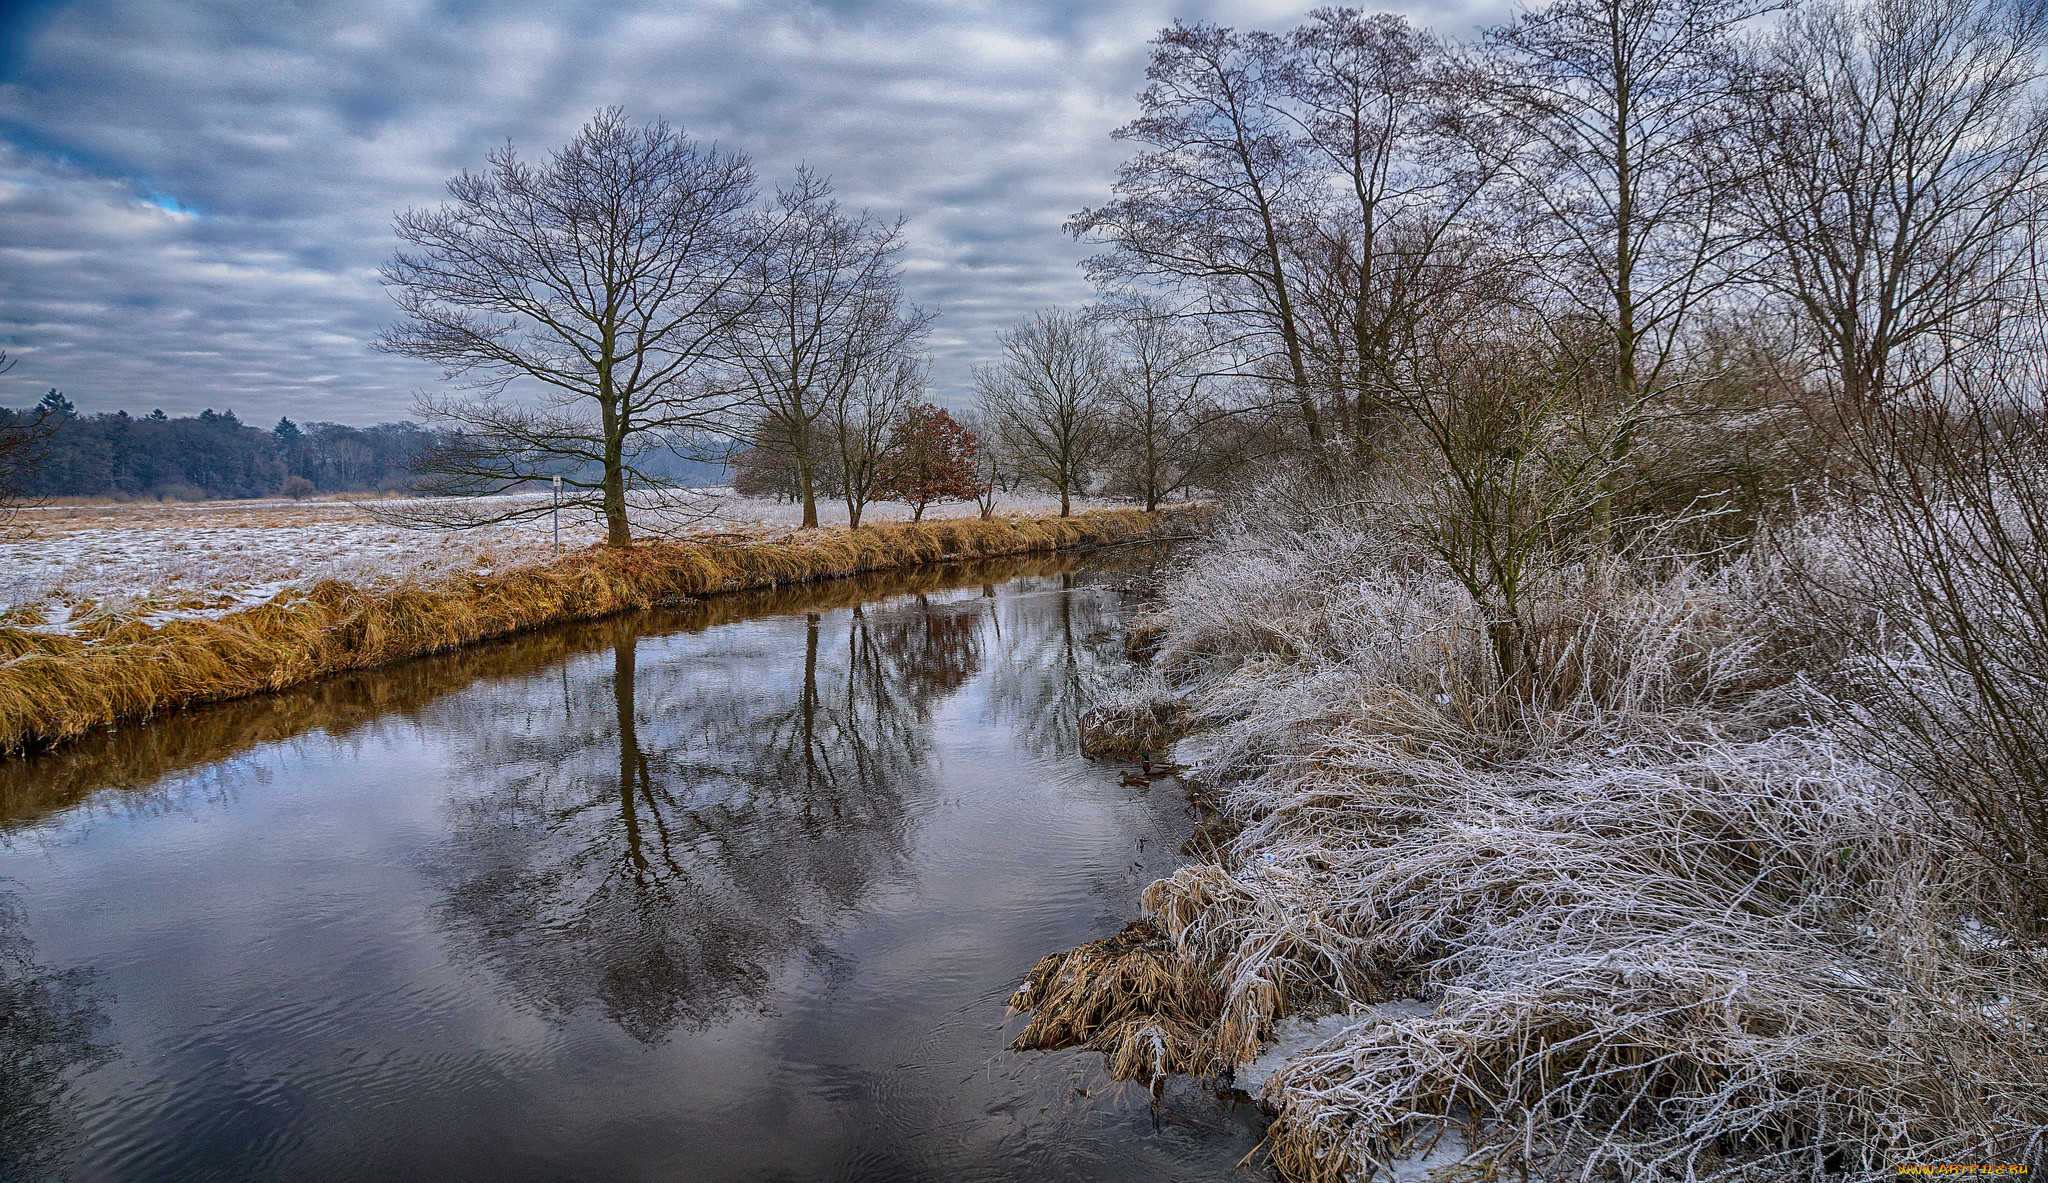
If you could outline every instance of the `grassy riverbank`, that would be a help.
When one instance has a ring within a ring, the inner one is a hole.
[[[622,550],[594,547],[567,554],[558,561],[445,580],[366,589],[334,579],[286,592],[262,605],[209,619],[184,619],[158,623],[108,613],[68,635],[0,626],[0,751],[14,752],[69,740],[95,728],[141,719],[181,706],[271,691],[330,675],[558,623],[593,619],[680,598],[826,579],[945,560],[1005,556],[1130,541],[1176,528],[1165,516],[1106,509],[1070,517],[1008,517],[875,525],[856,532],[832,531],[779,543],[649,543]]]
[[[1267,512],[1231,524],[1132,637],[1150,662],[1130,684],[1101,691],[1090,731],[1096,750],[1155,745],[1174,733],[1196,795],[1215,808],[1179,872],[1148,889],[1148,918],[1113,938],[1044,959],[1012,1002],[1033,1013],[1017,1047],[1095,1047],[1126,1080],[1189,1072],[1250,1088],[1276,1113],[1266,1148],[1285,1179],[1419,1178],[1418,1155],[1486,1177],[1813,1179],[1874,1177],[1913,1162],[2040,1162],[2048,1143],[2048,958],[2038,939],[2005,931],[1995,876],[1919,796],[1877,766],[1816,687],[1856,677],[1859,644],[1886,623],[1828,605],[1899,611],[1864,561],[1855,521],[1817,517],[1713,563],[1644,555],[1554,570],[1530,597],[1535,674],[1506,686],[1497,678],[1485,619],[1392,529]]]

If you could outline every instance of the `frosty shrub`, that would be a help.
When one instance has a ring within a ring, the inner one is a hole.
[[[1817,594],[1848,622],[1861,622],[1859,657],[1836,685],[1836,697],[1866,751],[1927,800],[1936,821],[1997,871],[2006,893],[1996,918],[2025,938],[2048,934],[2048,407],[2042,403],[2048,380],[2035,353],[2019,365],[2001,357],[1982,367],[1952,369],[1943,382],[1901,392],[1893,401],[1867,412],[1856,441],[1873,489],[1857,518],[1860,578],[1815,580]]]

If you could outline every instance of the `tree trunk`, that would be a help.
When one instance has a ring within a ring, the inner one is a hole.
[[[801,702],[802,727],[807,789],[815,787],[819,780],[817,764],[816,715],[819,698],[817,687],[817,667],[821,616],[817,613],[809,613],[807,619],[805,668]]]
[[[1518,620],[1512,612],[1490,611],[1487,615],[1487,629],[1493,648],[1501,683],[1505,686],[1513,682],[1518,675],[1520,663],[1521,633]]]
[[[608,432],[605,454],[605,467],[602,496],[607,529],[606,545],[614,547],[629,547],[631,543],[630,527],[627,515],[621,440],[617,432]]]
[[[800,460],[798,464],[798,475],[803,511],[803,518],[801,528],[816,528],[819,524],[811,463],[806,460]]]
[[[637,742],[634,698],[635,638],[630,631],[622,630],[615,641],[614,692],[619,743],[619,788],[621,817],[624,825],[629,858],[637,870],[644,871],[650,866],[642,850],[642,842],[635,804],[635,792],[644,769]]]
[[[1632,443],[1633,418],[1641,409],[1636,353],[1639,339],[1633,290],[1632,223],[1634,201],[1632,148],[1628,136],[1630,89],[1622,68],[1617,64],[1615,74],[1617,107],[1613,126],[1616,181],[1615,296],[1616,308],[1617,381],[1623,406],[1623,419],[1616,430],[1604,472],[1600,476],[1593,517],[1595,529],[1604,547],[1612,547],[1614,504],[1620,466],[1626,462]]]

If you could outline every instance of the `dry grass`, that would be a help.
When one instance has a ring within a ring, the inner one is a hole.
[[[1206,1074],[1212,1060],[1208,1036],[1220,1002],[1213,987],[1202,977],[1180,973],[1178,952],[1160,929],[1143,920],[1130,924],[1117,935],[1041,959],[1009,1001],[1013,1011],[1031,1011],[1033,1018],[1010,1046],[1014,1050],[1059,1049],[1080,1046],[1106,1053],[1116,1079],[1145,1082],[1158,1092],[1169,1074]]]
[[[1127,510],[1100,511],[1066,519],[1013,517],[886,525],[781,543],[657,543],[621,550],[586,548],[549,565],[517,567],[468,578],[366,589],[332,579],[282,594],[266,604],[212,619],[176,620],[159,625],[115,612],[87,620],[70,636],[0,626],[0,752],[47,746],[117,722],[142,719],[172,707],[271,691],[343,671],[452,648],[553,623],[590,619],[686,597],[825,579],[943,560],[1019,554],[1128,540],[1159,530],[1160,518]]]
[[[1142,1082],[1156,1069],[1136,1037],[1163,1026],[1175,1064],[1216,1076],[1255,1057],[1285,1016],[1350,1015],[1350,1029],[1292,1055],[1260,1090],[1276,1115],[1265,1147],[1284,1178],[1323,1181],[1398,1171],[1410,1145],[1457,1125],[1463,1173],[1548,1178],[1817,1179],[1890,1175],[1902,1162],[2040,1162],[2048,1150],[2048,950],[1992,933],[1996,899],[1987,869],[1840,733],[1806,683],[1836,668],[1853,646],[1790,591],[1793,571],[1854,573],[1859,539],[1822,520],[1716,567],[1651,556],[1548,573],[1542,593],[1542,678],[1503,687],[1468,599],[1371,524],[1242,529],[1227,536],[1143,623],[1152,669],[1098,695],[1097,719],[1149,723],[1170,708],[1193,733],[1175,751],[1243,829],[1213,826],[1190,864],[1150,888],[1142,975],[1088,957],[1039,965],[1033,1027],[1113,1054],[1112,1069]]]
[[[46,505],[16,512],[0,535],[0,623],[66,633],[81,619],[109,610],[148,617],[154,622],[219,616],[266,602],[282,591],[332,578],[364,588],[439,581],[546,563],[554,554],[551,521],[544,516],[460,531],[409,528],[385,519],[383,509],[416,505],[415,500],[333,499]],[[769,500],[703,490],[677,505],[669,499],[635,501],[629,507],[637,540],[680,542],[734,540],[789,542],[798,532],[793,507]],[[565,511],[561,524],[562,544],[573,550],[605,540],[601,522]],[[1006,515],[1051,516],[1058,502],[1021,495],[1004,498],[998,508]],[[503,508],[545,509],[547,496],[525,494],[489,499]],[[871,525],[903,519],[909,510],[880,505],[868,515]],[[836,516],[823,513],[826,528],[843,525],[844,509]],[[970,506],[951,514],[934,510],[931,519],[974,514]]]

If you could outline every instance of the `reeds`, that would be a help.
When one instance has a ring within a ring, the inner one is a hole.
[[[1146,724],[1169,703],[1194,733],[1174,753],[1243,830],[1190,845],[1196,859],[1147,890],[1143,980],[1084,956],[1052,988],[1019,993],[1037,1028],[1116,1053],[1111,1069],[1143,1082],[1152,1070],[1117,1040],[1164,998],[1208,999],[1207,1026],[1176,1043],[1201,1073],[1252,1059],[1285,1015],[1346,1014],[1350,1029],[1291,1056],[1260,1090],[1276,1114],[1265,1148],[1286,1179],[1353,1180],[1396,1169],[1407,1149],[1451,1127],[1472,1177],[1754,1179],[1874,1177],[1907,1162],[2035,1162],[2048,1155],[2048,949],[1994,933],[1991,870],[1860,752],[1809,688],[1853,651],[1837,624],[1806,611],[1792,581],[1859,562],[1857,538],[1818,522],[1717,565],[1644,556],[1552,572],[1540,592],[1540,677],[1502,685],[1469,600],[1368,524],[1228,533],[1143,623],[1154,668],[1101,696],[1097,720]]]
[[[1132,510],[1104,510],[1064,519],[1015,517],[895,524],[775,542],[645,544],[628,549],[589,548],[554,562],[432,584],[366,589],[331,580],[213,620],[178,620],[157,626],[113,615],[97,619],[84,635],[66,636],[0,626],[0,753],[49,746],[119,722],[140,720],[175,707],[277,690],[318,678],[562,622],[587,620],[688,597],[827,579],[939,561],[1020,554],[1122,542],[1174,530],[1159,517]]]
[[[1114,936],[1042,958],[1009,1001],[1012,1011],[1030,1011],[1034,1017],[1011,1044],[1012,1050],[1044,1050],[1081,1046],[1106,1053],[1116,1079],[1146,1082],[1156,1093],[1170,1074],[1210,1075],[1216,1063],[1209,1033],[1221,1002],[1211,984],[1200,976],[1180,972],[1178,952],[1156,925],[1138,920]]]

